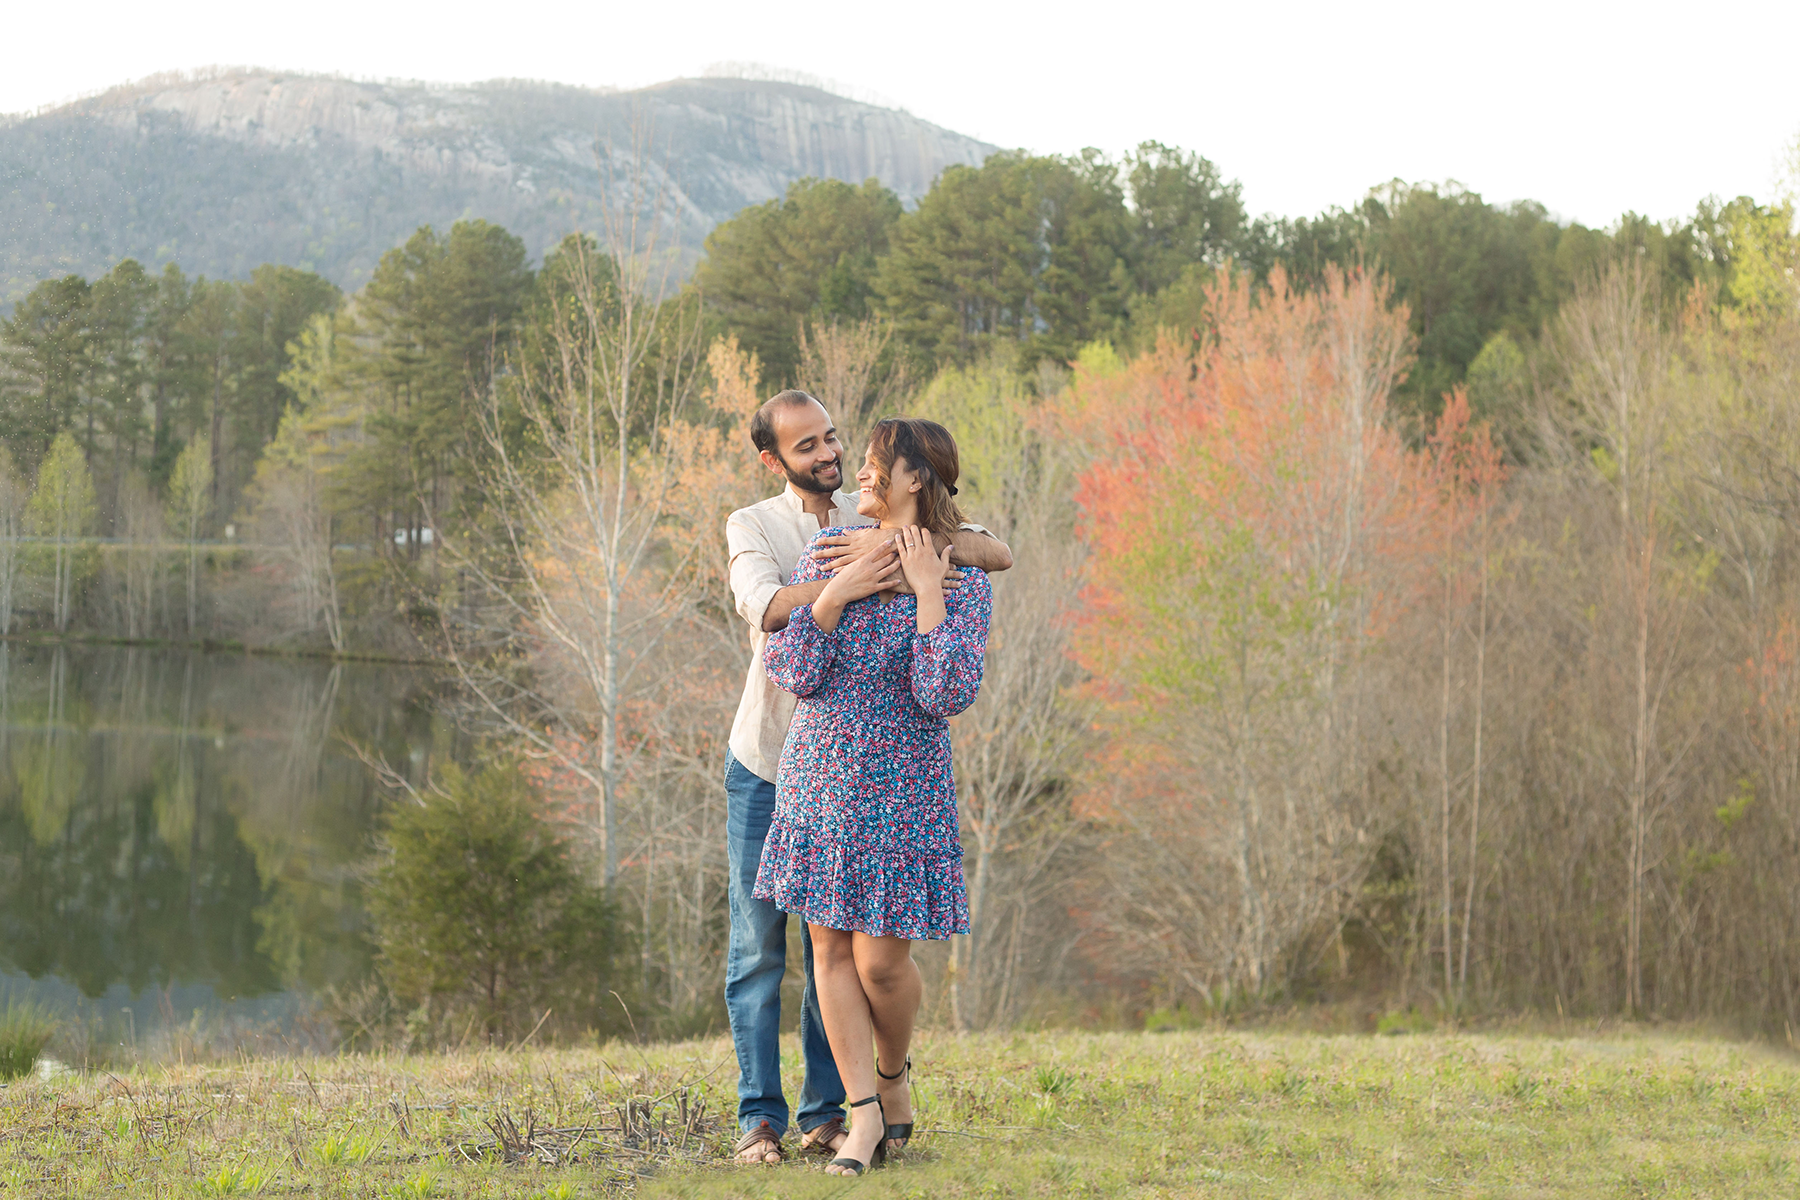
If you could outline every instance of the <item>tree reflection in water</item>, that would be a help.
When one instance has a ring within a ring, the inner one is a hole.
[[[356,867],[367,855],[382,793],[343,742],[347,736],[422,776],[433,753],[452,752],[452,733],[432,713],[442,675],[428,668],[252,657],[175,649],[93,646],[30,646],[0,642],[0,971],[63,981],[91,998],[202,983],[221,1001],[351,982],[369,969]]]

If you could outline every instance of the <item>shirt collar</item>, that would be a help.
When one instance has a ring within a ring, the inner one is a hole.
[[[804,500],[790,481],[778,495],[782,505],[789,512],[797,516],[805,514]],[[832,494],[833,515],[856,512],[856,499],[839,489]]]

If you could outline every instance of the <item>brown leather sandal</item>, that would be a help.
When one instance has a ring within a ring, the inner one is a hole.
[[[734,1147],[733,1153],[734,1159],[745,1165],[776,1165],[765,1162],[751,1162],[740,1157],[758,1143],[767,1143],[779,1159],[785,1161],[786,1151],[782,1144],[780,1135],[776,1132],[771,1123],[765,1120],[742,1135]],[[765,1157],[771,1151],[763,1151]]]
[[[802,1143],[802,1152],[811,1155],[828,1156],[836,1153],[830,1143],[841,1134],[847,1136],[848,1131],[841,1116],[835,1116],[803,1134]]]

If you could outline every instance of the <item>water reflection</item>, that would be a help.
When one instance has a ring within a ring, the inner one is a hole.
[[[382,793],[342,740],[345,735],[418,773],[450,736],[432,717],[431,697],[440,677],[428,669],[123,647],[0,645],[0,974],[29,976],[47,1000],[77,990],[122,1009],[154,988],[166,1013],[177,988],[188,1000],[209,994],[218,1002],[308,991],[358,978],[368,967],[355,866],[365,856]]]

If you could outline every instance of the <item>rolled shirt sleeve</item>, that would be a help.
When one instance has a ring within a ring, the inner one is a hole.
[[[766,534],[740,512],[732,514],[727,523],[730,584],[737,613],[755,630],[762,631],[764,617],[774,597],[787,583]]]

